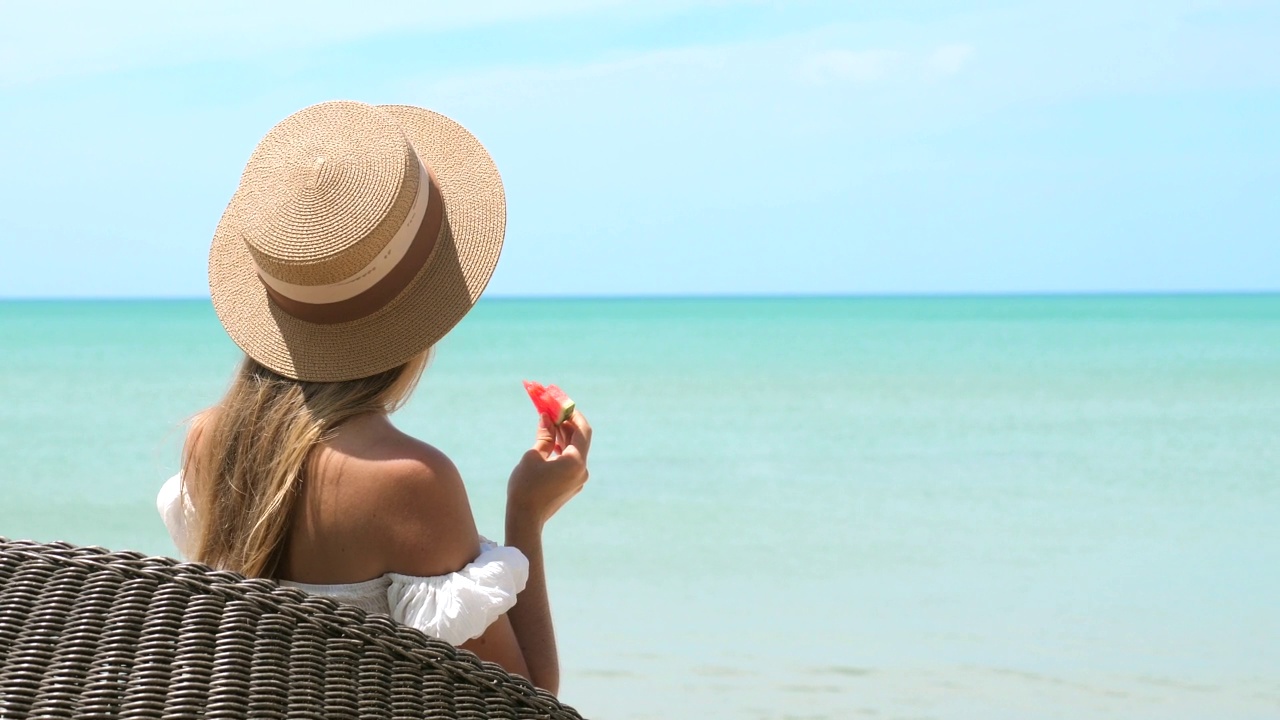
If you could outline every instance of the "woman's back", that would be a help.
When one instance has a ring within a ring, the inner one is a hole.
[[[456,571],[474,559],[480,542],[461,480],[451,461],[440,451],[397,430],[386,416],[370,414],[352,418],[335,430],[329,440],[313,449],[298,493],[275,577],[282,580],[319,585],[357,583],[392,573],[433,577]]]
[[[313,446],[302,464],[278,548],[267,575],[289,585],[373,612],[387,614],[430,635],[473,650],[521,674],[529,674],[506,614],[515,604],[529,577],[529,562],[519,549],[496,544],[478,537],[463,484],[452,462],[440,451],[397,430],[381,412],[353,416],[326,434],[326,440]],[[161,492],[159,509],[183,554],[201,560],[197,536],[198,516],[178,475]],[[208,453],[206,430],[221,417],[219,408],[198,415],[188,436],[188,454]]]

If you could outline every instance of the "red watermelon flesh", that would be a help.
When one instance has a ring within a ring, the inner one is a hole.
[[[555,385],[544,386],[536,382],[526,380],[522,383],[539,413],[549,415],[555,424],[561,424],[571,417],[576,406],[574,402],[560,389]]]
[[[545,387],[539,383],[532,381],[524,380],[523,383],[525,389],[540,414],[549,414],[543,396],[545,391]]]

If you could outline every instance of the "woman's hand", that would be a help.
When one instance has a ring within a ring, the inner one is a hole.
[[[522,457],[509,478],[506,520],[506,544],[520,550],[529,561],[529,580],[508,615],[533,683],[555,695],[559,687],[559,661],[547,592],[542,543],[542,527],[560,508],[582,489],[588,478],[587,457],[592,431],[585,417],[576,410],[569,420],[557,427],[550,416],[542,415],[535,444]]]
[[[549,416],[543,413],[534,446],[524,454],[509,478],[507,512],[508,522],[532,523],[538,530],[566,503],[583,488],[588,478],[587,458],[592,432],[591,427],[581,412],[575,410],[573,416],[557,428]]]

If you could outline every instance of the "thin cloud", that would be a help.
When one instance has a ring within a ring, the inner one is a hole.
[[[819,84],[834,81],[851,81],[855,83],[872,83],[882,80],[904,61],[904,54],[896,51],[877,49],[857,51],[842,49],[837,49],[817,53],[805,61],[802,68],[802,75],[811,81]]]
[[[974,54],[974,48],[967,44],[949,44],[939,47],[933,51],[926,61],[926,67],[939,75],[946,76],[958,74],[967,65]]]
[[[263,2],[259,0],[224,0],[218,3],[144,2],[87,2],[83,0],[48,0],[43,2],[0,4],[0,89],[66,77],[105,74],[139,68],[165,67],[203,61],[249,58],[327,46],[392,33],[416,32],[429,34],[469,28],[550,18],[571,18],[603,13],[653,17],[675,14],[700,5],[725,3],[714,0],[655,0],[641,5],[620,0],[546,0],[534,3],[518,0],[493,0],[463,3],[440,0],[379,0],[375,8],[357,8],[347,1],[328,0]]]
[[[891,49],[872,49],[866,50],[832,49],[815,53],[801,61],[801,77],[814,84],[847,83],[867,85],[888,81],[909,82],[931,78],[955,76],[967,66],[975,50],[970,44],[950,43],[925,52]]]

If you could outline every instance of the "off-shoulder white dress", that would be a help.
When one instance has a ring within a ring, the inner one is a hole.
[[[325,596],[371,612],[387,614],[393,619],[455,645],[480,636],[488,626],[516,603],[517,594],[524,589],[528,575],[528,561],[518,549],[499,545],[482,538],[480,554],[473,562],[456,572],[441,576],[423,577],[390,573],[360,583],[321,585],[281,581],[281,585],[297,588],[312,594]],[[194,516],[194,508],[182,485],[180,475],[175,475],[164,484],[157,498],[157,506],[172,539],[183,558],[190,560],[188,529]]]

